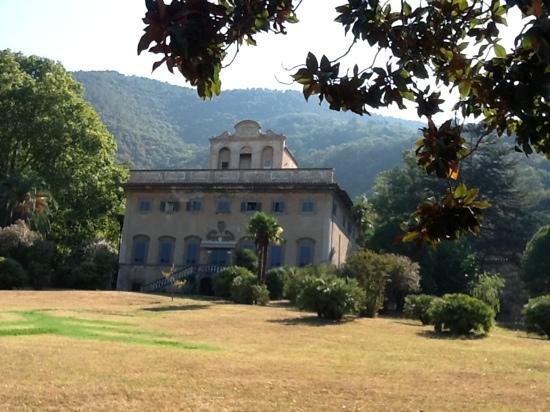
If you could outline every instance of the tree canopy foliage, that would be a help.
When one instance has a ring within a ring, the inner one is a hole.
[[[477,189],[469,189],[459,180],[461,163],[478,145],[469,146],[463,136],[463,126],[456,116],[473,117],[483,125],[481,140],[490,133],[515,135],[516,149],[528,154],[536,151],[550,156],[550,121],[548,117],[550,81],[550,22],[548,15],[550,4],[548,0],[509,1],[505,4],[499,0],[434,0],[412,4],[404,0],[398,5],[378,0],[349,0],[336,9],[336,19],[353,38],[353,43],[366,42],[376,51],[371,61],[358,62],[351,71],[340,72],[340,61],[308,54],[304,65],[293,74],[294,80],[302,85],[305,98],[317,95],[321,101],[326,100],[331,109],[367,114],[373,109],[395,105],[404,110],[407,99],[416,105],[418,115],[425,118],[427,123],[416,149],[417,161],[428,173],[447,180],[448,186],[439,198],[420,204],[414,215],[414,224],[409,226],[407,240],[434,242],[457,238],[463,232],[479,232],[481,211],[488,205],[478,198]],[[232,0],[173,0],[169,5],[162,0],[146,0],[145,31],[138,44],[138,53],[146,49],[162,56],[153,69],[165,63],[170,71],[177,69],[197,90],[200,96],[208,98],[220,93],[222,62],[230,45],[256,44],[255,36],[262,32],[285,33],[286,24],[297,22],[297,9],[301,1],[275,0],[236,1]],[[508,10],[518,7],[523,12],[522,29],[516,37],[513,49],[508,51],[499,43]],[[456,90],[460,93],[454,104],[455,117],[436,126],[432,118],[445,103],[442,92]],[[376,61],[381,50],[385,56],[384,62]]]
[[[121,182],[125,179],[126,170],[114,164],[116,149],[114,139],[105,128],[96,112],[83,98],[83,89],[61,65],[50,60],[33,56],[28,57],[6,50],[0,52],[0,153],[0,181],[1,195],[0,214],[3,218],[2,225],[13,223],[14,218],[27,218],[29,208],[35,210],[43,206],[45,197],[50,206],[55,205],[49,216],[48,237],[70,247],[95,237],[116,239],[118,232],[116,214],[121,212],[122,200]]]
[[[505,263],[518,265],[525,244],[537,227],[548,221],[548,215],[543,212],[548,195],[543,185],[545,171],[536,169],[519,162],[519,154],[509,150],[509,145],[495,137],[491,137],[482,143],[476,152],[463,165],[463,177],[468,185],[477,186],[485,193],[492,206],[485,215],[484,224],[478,237],[460,239],[454,242],[445,241],[432,248],[418,248],[414,245],[395,242],[400,233],[400,225],[423,198],[436,197],[446,189],[443,181],[425,174],[415,161],[413,153],[405,153],[403,165],[379,174],[371,197],[368,203],[372,222],[365,240],[365,245],[377,251],[384,250],[405,255],[421,264],[422,290],[428,293],[448,293],[465,292],[469,283],[474,280],[477,273],[486,270],[491,271]]]

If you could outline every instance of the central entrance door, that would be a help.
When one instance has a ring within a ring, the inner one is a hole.
[[[222,266],[226,266],[230,264],[230,252],[229,254],[230,249],[227,249],[218,248],[214,249],[211,249],[209,254],[210,258],[209,260],[209,264],[213,265]]]

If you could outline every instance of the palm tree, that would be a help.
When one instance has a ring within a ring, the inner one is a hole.
[[[0,182],[0,228],[14,223],[18,220],[23,220],[30,224],[33,229],[45,233],[49,227],[49,215],[51,211],[51,206],[55,206],[55,202],[47,190],[43,189],[44,183],[35,179],[29,178],[19,173],[15,173],[5,177]]]
[[[271,243],[277,244],[282,240],[281,236],[283,229],[274,217],[262,212],[256,212],[250,219],[247,224],[247,231],[254,239],[258,257],[258,278],[260,282],[265,283],[265,278],[267,262],[267,254],[268,248]]]

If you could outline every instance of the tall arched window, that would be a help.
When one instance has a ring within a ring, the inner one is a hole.
[[[184,239],[184,265],[194,265],[199,264],[200,250],[201,239],[196,236],[190,236]]]
[[[276,244],[270,245],[268,252],[268,263],[269,267],[280,267],[284,265],[284,243]]]
[[[313,264],[314,262],[315,240],[308,238],[304,238],[297,241],[297,266],[301,267]]]
[[[158,263],[162,265],[171,265],[173,262],[174,247],[175,243],[175,238],[166,236],[159,238],[159,255]]]
[[[144,235],[137,235],[133,237],[132,260],[133,264],[147,264],[147,258],[149,243],[149,237]]]
[[[246,146],[241,149],[240,153],[239,162],[239,169],[250,169],[252,166],[252,151],[250,147]]]
[[[267,146],[262,150],[261,161],[261,167],[265,169],[271,169],[273,166],[273,149],[271,146]]]
[[[218,156],[218,168],[221,169],[229,169],[230,161],[230,151],[229,149],[224,147],[224,148],[220,149]]]

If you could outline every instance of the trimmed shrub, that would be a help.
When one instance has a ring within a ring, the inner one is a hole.
[[[274,268],[267,271],[266,276],[266,286],[269,292],[269,296],[271,300],[280,300],[283,296],[283,292],[285,281],[287,271],[283,268]]]
[[[230,290],[231,296],[231,300],[236,303],[245,304],[258,304],[265,305],[269,300],[269,293],[265,285],[260,285],[256,276],[250,273],[246,274],[243,273],[233,279]]]
[[[303,288],[298,297],[297,302],[300,309],[316,312],[319,318],[339,320],[347,313],[354,313],[358,311],[362,303],[363,293],[356,280],[340,278],[334,275],[326,275],[322,277],[307,276],[303,281]]]
[[[232,266],[218,273],[214,279],[213,290],[214,288],[214,295],[228,300],[231,296],[231,286],[234,279],[238,276],[252,276],[253,274],[247,269],[243,267],[236,266]]]
[[[500,298],[506,282],[498,275],[492,275],[488,273],[482,273],[470,286],[470,295],[481,300],[493,308],[494,312],[497,313],[500,311]]]
[[[24,221],[18,220],[17,222],[9,226],[0,229],[0,256],[10,257],[16,259],[23,259],[26,249],[32,245],[36,241],[41,238],[38,233],[32,231]]]
[[[248,249],[236,249],[234,256],[234,266],[242,267],[247,269],[253,273],[257,273],[258,267],[258,259],[257,255],[255,251],[247,248]]]
[[[435,331],[439,333],[447,330],[454,335],[466,335],[471,333],[480,332],[488,333],[492,327],[494,323],[495,312],[491,307],[480,300],[465,294],[448,294],[440,298],[433,301],[428,312],[433,322]]]
[[[98,289],[102,290],[111,289],[118,270],[118,257],[114,248],[105,241],[98,240],[90,243],[78,253],[73,254],[70,259],[65,262],[66,272],[62,287],[93,290]]]
[[[528,290],[530,296],[538,296],[550,293],[550,253],[547,252],[550,250],[550,224],[540,228],[533,236],[526,245],[522,261],[523,279]]]
[[[266,286],[261,284],[253,285],[253,289],[254,303],[263,306],[270,302],[269,292]]]
[[[546,335],[549,340],[550,338],[550,295],[545,295],[530,299],[524,308],[525,323],[527,330],[542,335]]]
[[[28,277],[27,273],[24,269],[20,263],[15,260],[10,258],[0,257],[0,289],[9,289],[18,288],[22,287],[26,285],[28,281]]]
[[[423,294],[417,295],[409,295],[405,297],[404,314],[408,317],[412,319],[417,319],[421,321],[425,325],[432,323],[429,313],[430,306],[435,299],[439,299],[436,296]]]
[[[383,255],[388,261],[388,265],[390,269],[389,278],[385,292],[386,300],[384,305],[386,310],[403,311],[405,298],[409,293],[416,293],[420,291],[420,268],[419,264],[413,261],[409,257],[393,254],[387,254]]]
[[[26,265],[30,280],[30,285],[35,289],[39,290],[51,285],[51,282],[54,275],[54,262],[56,255],[56,247],[53,242],[44,240],[37,240],[26,250]]]
[[[306,272],[293,267],[286,269],[286,276],[283,291],[283,297],[287,299],[292,303],[295,304],[297,300],[298,295],[303,288],[303,284],[306,276]]]

